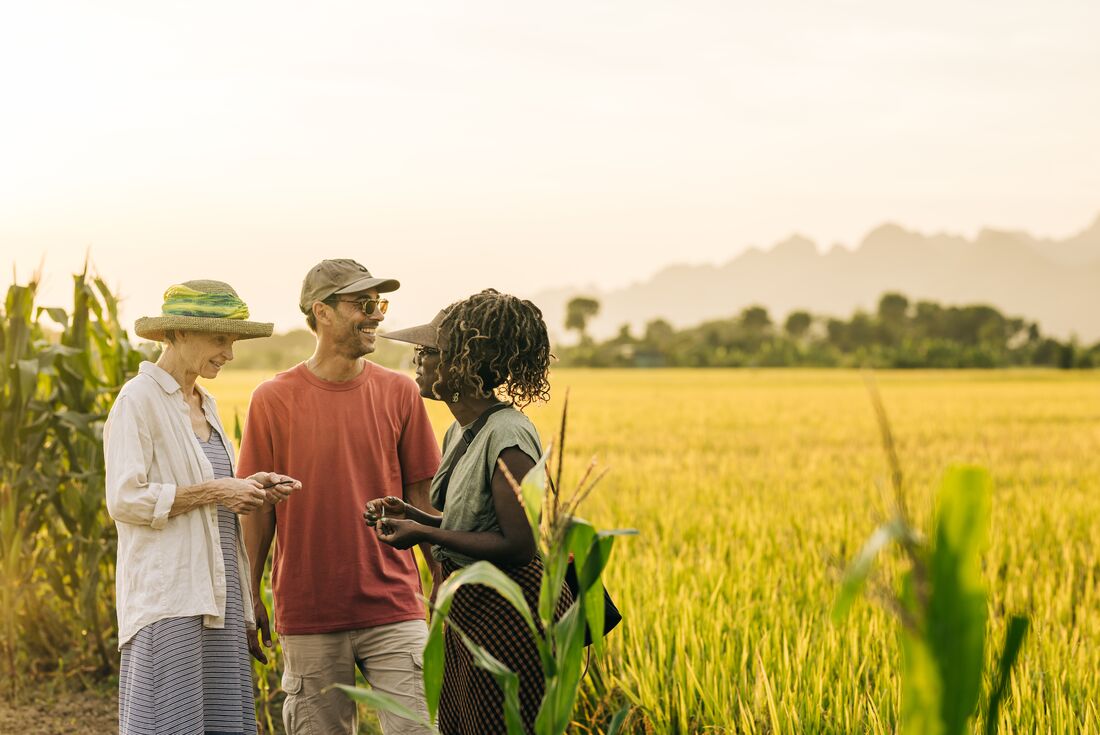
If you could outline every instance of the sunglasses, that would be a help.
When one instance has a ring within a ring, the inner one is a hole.
[[[414,349],[414,362],[421,362],[424,357],[437,356],[441,354],[440,350],[436,348],[417,345]]]
[[[364,314],[368,316],[376,311],[383,315],[387,312],[389,303],[387,299],[381,298],[368,298],[366,299],[337,299],[334,301],[347,303],[356,305]]]

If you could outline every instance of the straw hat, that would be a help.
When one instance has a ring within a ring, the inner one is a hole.
[[[163,342],[165,332],[171,330],[181,330],[210,333],[232,334],[241,339],[247,339],[271,336],[274,324],[248,321],[249,309],[229,284],[214,280],[194,280],[171,286],[165,293],[161,316],[139,318],[135,324],[135,331],[140,337]]]

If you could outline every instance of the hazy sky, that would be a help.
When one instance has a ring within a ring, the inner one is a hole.
[[[725,262],[749,244],[768,245],[799,231],[820,244],[853,243],[886,219],[920,230],[972,234],[984,224],[1061,237],[1085,227],[1100,211],[1100,2],[977,2],[563,2],[553,3],[33,2],[0,9],[0,287],[10,283],[11,262],[22,281],[45,256],[46,302],[65,303],[71,274],[89,249],[97,269],[126,296],[126,318],[157,311],[167,284],[212,276],[233,282],[258,316],[285,328],[300,324],[296,304],[301,275],[321,257],[350,257],[405,283],[391,311],[391,325],[427,319],[446,302],[488,285],[521,293],[570,284],[625,285],[674,262]]]

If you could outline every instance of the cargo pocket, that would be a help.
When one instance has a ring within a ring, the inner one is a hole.
[[[308,707],[301,707],[302,701],[303,677],[285,672],[283,673],[281,685],[287,696],[283,703],[283,721],[288,735],[315,735],[308,716]]]
[[[300,694],[303,685],[303,681],[302,677],[287,672],[283,673],[281,685],[285,693],[289,696]]]
[[[412,668],[412,679],[408,683],[407,689],[404,693],[408,699],[404,704],[419,715],[423,721],[428,721],[430,717],[428,711],[423,681],[423,653],[419,651],[410,652]],[[422,730],[412,730],[417,733]]]

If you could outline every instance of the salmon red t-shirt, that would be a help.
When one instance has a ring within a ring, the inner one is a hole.
[[[303,363],[264,382],[252,394],[237,472],[243,477],[259,471],[272,471],[300,479],[303,488],[275,507],[276,533],[272,580],[276,631],[285,634],[312,634],[356,629],[425,618],[419,575],[412,550],[398,550],[379,542],[361,518],[366,501],[388,495],[403,496],[403,486],[432,478],[439,466],[440,452],[417,386],[409,377],[368,362],[360,375],[350,381],[334,383],[317,378]]]

